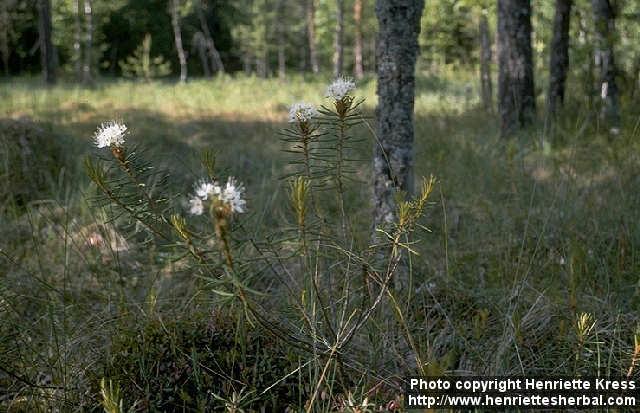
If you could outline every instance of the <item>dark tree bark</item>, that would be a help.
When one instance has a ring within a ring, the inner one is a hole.
[[[343,71],[344,63],[344,0],[336,0],[337,5],[336,24],[336,28],[334,40],[334,76],[342,75]]]
[[[499,63],[498,100],[502,134],[506,136],[531,123],[535,116],[535,102],[533,64],[531,40],[531,7],[530,0],[498,0],[498,59]]]
[[[616,81],[616,68],[614,56],[614,52],[615,14],[610,0],[592,0],[592,5],[594,17],[596,39],[595,58],[595,62],[602,102],[602,110],[601,115],[611,129],[618,131],[620,121],[619,108],[619,93]]]
[[[491,63],[492,59],[491,40],[488,21],[486,14],[483,13],[480,17],[479,27],[480,41],[480,67],[481,89],[481,96],[484,109],[491,111],[493,107],[493,88],[491,74]]]
[[[363,45],[362,22],[362,0],[355,0],[353,9],[354,17],[354,74],[356,79],[362,79],[364,75],[363,60]]]
[[[9,8],[12,6],[8,0],[0,0],[0,54],[2,57],[3,69],[5,76],[9,76],[9,41],[10,25],[11,23],[9,15]]]
[[[411,193],[413,189],[413,150],[414,132],[413,119],[415,90],[415,65],[418,53],[418,36],[420,32],[420,22],[425,0],[376,0],[376,11],[379,27],[377,38],[377,71],[378,81],[377,85],[378,105],[376,109],[378,142],[374,151],[374,221],[376,226],[396,221],[395,193],[400,190]]]
[[[306,16],[307,38],[308,43],[310,68],[313,73],[319,73],[319,68],[316,47],[315,19],[315,0],[307,0],[306,7]]]
[[[56,80],[55,73],[55,64],[54,51],[52,41],[51,5],[50,0],[38,0],[37,4],[39,19],[39,44],[41,55],[41,62],[44,81],[49,84],[53,84]]]
[[[92,70],[93,46],[93,13],[91,0],[84,0],[85,33],[83,64],[82,75],[82,81],[86,86],[93,82]]]
[[[202,32],[198,31],[193,35],[192,41],[192,45],[197,49],[198,55],[200,59],[203,71],[204,77],[211,77],[212,75],[211,69],[209,66],[209,62],[207,52],[206,40]]]
[[[174,36],[174,41],[176,49],[178,56],[180,67],[180,82],[185,83],[187,80],[187,64],[186,55],[183,46],[181,32],[179,10],[179,0],[171,0],[170,9],[171,7],[171,19]]]
[[[225,69],[219,53],[216,48],[214,41],[210,32],[204,11],[204,5],[202,0],[197,0],[195,5],[202,32],[205,42],[207,52],[210,62],[211,71],[213,74],[218,73],[224,73]]]
[[[553,36],[550,50],[549,71],[549,88],[547,96],[547,118],[551,120],[555,117],[557,109],[564,103],[565,89],[565,85],[569,64],[569,42],[570,16],[572,5],[572,0],[556,0],[553,30]]]

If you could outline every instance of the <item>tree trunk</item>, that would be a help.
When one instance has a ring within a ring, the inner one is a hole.
[[[183,46],[181,32],[179,10],[179,0],[171,0],[171,19],[174,36],[174,41],[176,49],[178,56],[180,67],[180,82],[183,83],[187,81],[187,62],[185,52]]]
[[[9,7],[11,7],[8,1],[0,0],[0,53],[2,57],[3,69],[5,76],[9,76],[9,41],[10,25],[11,23],[9,15]]]
[[[307,63],[309,59],[308,52],[308,47],[298,47],[297,54],[299,71],[304,73],[308,69]],[[308,38],[307,32],[307,27],[306,23],[301,27],[301,31],[299,33],[300,38],[305,40],[303,44],[308,44],[307,40]],[[306,9],[303,9],[304,12],[306,16]],[[303,20],[307,18],[303,16]]]
[[[355,0],[353,9],[354,17],[354,74],[357,79],[362,79],[364,75],[363,60],[363,45],[362,22],[362,0]]]
[[[44,81],[49,84],[54,84],[56,80],[55,75],[54,53],[52,41],[51,5],[50,0],[38,0],[37,2],[39,19],[39,45],[41,53],[41,62]]]
[[[620,121],[619,106],[619,93],[616,82],[616,69],[614,55],[615,14],[612,6],[610,0],[592,0],[592,5],[594,16],[596,45],[595,52],[595,63],[602,100],[602,107],[601,116],[607,123],[611,131],[618,131]]]
[[[82,75],[82,80],[85,85],[91,84],[93,82],[92,73],[92,59],[93,55],[92,51],[93,45],[93,17],[91,0],[84,0],[85,33],[84,56]]]
[[[279,79],[284,80],[286,77],[286,58],[285,45],[284,43],[280,43],[278,47],[278,75]]]
[[[82,81],[82,48],[81,44],[82,40],[82,35],[81,16],[83,13],[83,7],[81,4],[80,0],[73,0],[74,16],[74,40],[73,47],[74,55],[73,53],[74,65],[74,72],[76,79],[78,82]]]
[[[311,71],[314,73],[319,73],[319,68],[316,47],[315,20],[315,0],[307,0],[306,15],[306,20],[310,65]]]
[[[377,38],[377,71],[378,81],[377,86],[378,104],[376,109],[378,142],[374,150],[374,221],[376,226],[396,221],[395,195],[399,190],[411,193],[413,189],[413,143],[414,137],[413,116],[415,88],[415,65],[418,53],[418,36],[420,32],[420,22],[425,0],[376,0],[376,11],[379,27]]]
[[[493,106],[493,89],[491,73],[491,63],[492,59],[491,40],[488,21],[486,14],[484,12],[480,17],[479,27],[480,41],[481,52],[480,50],[480,67],[481,89],[481,96],[484,109],[492,112]]]
[[[278,75],[279,79],[284,80],[286,77],[286,36],[285,30],[286,26],[280,22],[285,21],[285,0],[281,0],[278,4],[278,10],[279,22],[276,22],[276,31],[278,39]]]
[[[192,44],[197,50],[200,60],[203,71],[204,77],[212,77],[211,67],[210,69],[209,64],[207,53],[206,41],[202,32],[198,31],[194,34],[192,40]]]
[[[535,116],[535,103],[533,65],[531,38],[531,7],[530,0],[498,0],[498,54],[499,66],[498,103],[501,120],[501,127],[502,135],[506,136],[531,123]]]
[[[336,77],[342,75],[343,71],[344,61],[344,0],[336,0],[337,6],[336,24],[336,28],[334,40],[334,76]]]
[[[266,51],[261,53],[256,57],[255,65],[256,63],[256,71],[259,77],[263,78],[267,78],[269,70],[268,68],[267,57]]]
[[[225,69],[219,53],[216,48],[215,44],[210,32],[204,11],[204,6],[201,0],[197,0],[196,5],[197,12],[202,32],[203,33],[206,46],[207,53],[211,63],[210,65],[212,73],[224,73]]]
[[[252,58],[249,52],[244,52],[243,57],[243,69],[244,73],[248,76],[251,75],[252,69],[252,67],[251,62]]]
[[[565,94],[565,85],[569,64],[569,42],[570,16],[572,5],[572,0],[556,0],[553,30],[553,36],[550,50],[549,71],[549,87],[547,97],[547,119],[554,120],[558,106],[562,106]]]

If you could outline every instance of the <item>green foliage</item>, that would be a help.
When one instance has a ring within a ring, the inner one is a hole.
[[[7,39],[7,50],[9,54],[6,58],[10,67],[4,67],[4,58],[0,63],[3,67],[3,73],[15,74],[24,73],[35,73],[40,69],[39,54],[34,53],[32,49],[38,40],[38,32],[36,24],[37,20],[37,13],[31,1],[27,0],[13,1],[10,8],[8,2],[3,2],[0,11],[3,25],[0,28],[3,32],[1,36]]]
[[[141,45],[135,50],[132,56],[127,57],[127,59],[118,63],[125,77],[135,77],[148,81],[153,78],[166,76],[171,73],[170,64],[164,60],[162,56],[151,57],[151,45],[152,41],[151,36],[148,32],[145,35]]]
[[[426,2],[425,10],[422,21],[422,28],[420,36],[420,42],[423,49],[424,58],[435,65],[442,64],[460,63],[469,65],[478,62],[474,52],[477,48],[477,16],[481,11],[480,7],[475,9],[462,0],[444,0],[435,2]]]

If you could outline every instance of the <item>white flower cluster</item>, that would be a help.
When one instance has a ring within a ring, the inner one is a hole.
[[[246,202],[242,197],[245,190],[244,186],[238,183],[233,177],[229,177],[225,186],[221,186],[215,181],[211,181],[201,180],[195,187],[195,196],[189,200],[189,212],[194,215],[201,215],[204,211],[204,201],[217,199],[228,205],[232,212],[237,213],[241,213],[245,212]]]
[[[311,104],[304,102],[298,102],[293,104],[290,108],[289,113],[289,123],[302,122],[306,122],[317,116],[318,112],[315,106]]]
[[[111,147],[111,146],[120,147],[124,144],[125,140],[124,138],[128,130],[126,125],[117,121],[111,121],[100,124],[94,136],[95,143],[98,148]]]
[[[337,77],[327,88],[326,93],[326,97],[330,97],[338,101],[343,99],[351,90],[355,89],[355,83],[352,79],[343,77]]]

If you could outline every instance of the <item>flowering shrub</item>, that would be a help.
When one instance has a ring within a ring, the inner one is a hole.
[[[362,209],[345,201],[355,171],[352,129],[366,122],[360,111],[361,102],[353,94],[355,84],[351,79],[338,78],[326,88],[330,104],[319,108],[304,102],[294,103],[289,110],[289,127],[283,133],[283,141],[289,145],[295,170],[288,178],[292,225],[285,223],[274,228],[248,231],[249,212],[260,208],[245,201],[245,188],[235,177],[219,178],[214,157],[208,152],[202,157],[207,176],[195,182],[193,192],[172,196],[162,193],[164,174],[140,159],[138,151],[128,145],[128,127],[115,121],[103,124],[95,134],[97,148],[109,148],[113,156],[99,164],[88,158],[86,164],[88,173],[100,191],[100,201],[117,206],[152,238],[169,246],[176,256],[190,255],[193,273],[204,280],[204,287],[217,298],[219,305],[239,305],[245,322],[238,326],[242,329],[260,327],[298,351],[307,360],[302,364],[312,379],[306,395],[308,406],[313,405],[335,376],[336,370],[367,375],[374,374],[364,367],[370,363],[371,331],[384,319],[394,317],[419,373],[424,373],[422,357],[406,324],[404,311],[399,303],[405,291],[394,291],[390,284],[395,277],[407,277],[411,270],[406,257],[414,252],[412,234],[423,227],[419,223],[435,181],[426,178],[415,199],[398,198],[397,223],[376,230],[373,237],[369,228],[354,228],[354,218]]]

